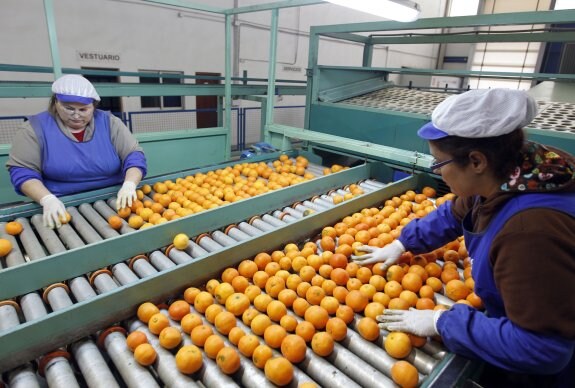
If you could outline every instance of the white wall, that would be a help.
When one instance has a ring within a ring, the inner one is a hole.
[[[114,68],[123,71],[153,70],[158,71],[181,71],[189,75],[199,72],[224,73],[224,19],[220,15],[183,9],[135,0],[54,0],[54,9],[61,66],[71,68],[91,67],[96,68]],[[0,64],[52,66],[43,0],[2,0],[0,4]],[[308,54],[308,37],[310,26],[385,20],[377,17],[328,4],[280,10],[277,78],[304,80]],[[266,78],[268,66],[270,11],[238,15],[235,31],[239,34],[238,60],[234,67],[240,76],[247,69],[248,76]],[[404,66],[426,68],[435,66],[437,51],[435,45],[420,46],[394,45],[389,51],[385,48],[377,48],[374,53],[374,66],[400,67]],[[320,48],[321,63],[335,65],[361,65],[361,45],[323,39]],[[32,114],[45,108],[47,100],[42,98],[14,99],[0,99],[0,116]],[[193,2],[217,7],[228,8],[272,2],[267,0],[228,0],[197,0]],[[0,80],[34,81],[38,80],[53,81],[52,74],[0,72]],[[436,17],[442,15],[446,0],[418,0],[422,10],[422,17]],[[93,52],[119,55],[119,61],[82,60],[79,56],[79,52]],[[127,97],[121,100],[125,111],[140,110],[140,100],[136,97]],[[303,97],[285,97],[278,104],[303,104]],[[195,97],[187,97],[184,108],[194,109]],[[137,82],[136,77],[122,77],[121,82]],[[292,71],[284,71],[283,65],[292,67]]]

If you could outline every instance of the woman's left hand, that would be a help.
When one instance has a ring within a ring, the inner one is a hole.
[[[117,210],[119,210],[127,206],[131,207],[133,203],[137,198],[136,189],[136,183],[129,181],[125,181],[122,186],[118,193],[116,202]]]

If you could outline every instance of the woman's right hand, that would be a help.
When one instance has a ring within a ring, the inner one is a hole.
[[[64,205],[54,194],[49,194],[41,198],[40,203],[43,207],[43,221],[45,226],[51,229],[55,227],[58,228],[62,225],[61,219],[66,219],[66,210]]]
[[[382,270],[386,269],[397,262],[400,256],[406,251],[404,245],[398,240],[396,240],[382,248],[365,245],[356,248],[357,251],[367,252],[366,254],[360,255],[352,255],[351,257],[352,261],[360,265],[365,265],[383,262]]]

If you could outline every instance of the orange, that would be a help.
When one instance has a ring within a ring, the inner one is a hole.
[[[148,323],[151,317],[155,314],[160,312],[159,308],[154,304],[150,302],[143,302],[138,308],[137,313],[138,319],[145,323]]]
[[[327,279],[329,280],[324,280],[324,281],[321,286],[323,290],[324,290],[326,295],[331,296],[333,295],[333,291],[337,285],[333,280]]]
[[[399,298],[404,300],[408,303],[409,307],[415,307],[416,304],[419,298],[415,292],[408,290],[403,290],[400,294]]]
[[[231,284],[235,291],[241,293],[243,293],[249,285],[249,282],[247,278],[241,275],[237,275],[239,276],[234,277]]]
[[[369,281],[372,275],[373,275],[371,270],[367,267],[361,267],[357,270],[356,277],[356,278],[362,282],[362,284],[370,283],[369,282]]]
[[[387,281],[395,281],[399,283],[402,279],[405,274],[405,273],[402,267],[398,265],[392,265],[387,269],[386,278]]]
[[[341,318],[335,317],[329,319],[326,325],[326,332],[330,334],[335,341],[341,341],[346,338],[347,332],[347,325]]]
[[[18,235],[22,232],[23,228],[23,227],[20,223],[16,221],[14,221],[6,223],[5,228],[6,233],[10,235]],[[2,255],[0,255],[0,256],[4,256]]]
[[[348,260],[346,256],[346,255],[339,253],[335,253],[330,257],[329,261],[329,265],[333,268],[340,268],[345,269],[348,264]]]
[[[323,236],[320,241],[320,245],[323,251],[329,251],[333,252],[335,250],[335,246],[336,246],[334,238],[331,236]]]
[[[260,345],[259,338],[255,335],[249,334],[241,337],[237,345],[240,353],[247,357],[252,357],[254,350]]]
[[[181,327],[182,329],[185,333],[190,334],[194,327],[198,326],[202,324],[202,319],[200,315],[195,313],[191,313],[186,315],[185,315],[180,322]]]
[[[444,267],[441,277],[442,282],[446,284],[450,281],[453,280],[459,280],[460,278],[459,271],[458,273],[457,269],[451,268],[447,268],[447,269]]]
[[[478,295],[473,292],[471,292],[468,296],[467,294],[466,300],[474,307],[478,309],[483,309],[484,307],[483,303],[481,299]]]
[[[379,338],[380,330],[378,325],[376,321],[369,317],[361,318],[357,324],[357,329],[360,335],[365,339],[369,341],[374,341]]]
[[[248,309],[250,305],[250,300],[245,294],[241,293],[235,293],[228,297],[225,304],[226,310],[227,310],[236,316],[242,315],[244,311]]]
[[[261,369],[265,367],[267,361],[273,357],[273,352],[271,348],[265,344],[261,344],[254,349],[252,356],[252,360],[255,366]]]
[[[336,313],[336,317],[340,318],[341,319],[347,324],[351,323],[353,321],[355,314],[352,308],[346,305],[340,305],[337,310]]]
[[[209,336],[206,340],[204,344],[204,348],[203,349],[205,354],[211,359],[215,359],[218,353],[221,349],[225,347],[225,344],[223,340],[219,335],[214,334]]]
[[[464,283],[464,282],[458,279],[453,279],[448,282],[445,286],[445,295],[452,300],[457,301],[465,298],[472,292]]]
[[[362,312],[367,305],[369,301],[360,291],[356,290],[351,290],[347,295],[344,302],[356,312]]]
[[[388,295],[382,292],[378,292],[374,294],[373,298],[373,302],[377,302],[382,304],[383,306],[387,308],[391,299]]]
[[[148,341],[147,336],[141,331],[136,330],[129,334],[126,339],[126,343],[129,349],[133,352],[138,345],[149,342]]]
[[[206,312],[207,307],[213,304],[214,303],[214,299],[212,295],[208,292],[206,291],[201,291],[196,297],[194,301],[194,306],[195,310],[202,314]]]
[[[422,287],[423,283],[423,281],[420,275],[416,273],[410,272],[408,272],[408,273],[404,275],[401,281],[401,286],[402,284],[403,289],[408,290],[414,292],[418,292],[421,287]]]
[[[170,324],[168,318],[162,313],[157,313],[153,315],[149,319],[148,323],[148,327],[150,331],[154,334],[158,335],[164,328],[169,326]]]
[[[252,279],[253,283],[262,289],[265,288],[266,283],[270,276],[267,272],[263,271],[257,271],[254,275]]]
[[[425,297],[426,298],[420,298],[417,302],[415,307],[420,310],[429,309],[434,309],[435,305],[435,303],[433,299]]]
[[[181,333],[178,329],[174,327],[169,326],[162,329],[159,335],[159,342],[161,346],[167,349],[172,349],[176,347],[181,343],[182,339]]]
[[[202,367],[203,363],[202,353],[199,348],[193,345],[185,345],[179,349],[175,356],[176,366],[179,371],[185,374],[191,374],[196,372]]]
[[[400,360],[393,364],[391,368],[391,376],[394,382],[403,388],[412,388],[417,387],[419,378],[417,369],[410,363],[404,360]]]
[[[173,239],[173,244],[176,249],[183,250],[188,246],[189,242],[189,238],[186,234],[182,233],[176,235]]]
[[[254,258],[254,262],[257,266],[260,271],[264,270],[266,265],[272,261],[272,257],[267,253],[266,252],[262,252],[257,254]]]
[[[243,276],[248,279],[251,279],[253,276],[259,269],[258,265],[253,261],[251,260],[244,260],[239,264],[238,269],[238,271],[241,276]]]
[[[280,301],[276,300],[272,300],[267,306],[266,311],[271,320],[275,322],[279,322],[283,316],[287,315],[287,309],[285,305],[285,304]]]
[[[347,283],[346,286],[346,288],[350,291],[355,290],[359,290],[363,284],[362,283],[359,279],[355,278],[350,278]]]
[[[330,275],[333,269],[329,264],[325,264],[325,260],[324,259],[324,264],[320,266],[319,270],[318,270],[320,275],[325,278],[330,278]]]
[[[277,298],[279,292],[285,289],[285,280],[282,278],[278,276],[271,276],[267,281],[265,287],[265,289],[268,295],[269,295],[273,298]]]
[[[345,286],[349,280],[350,279],[350,275],[349,274],[345,269],[341,268],[334,268],[330,273],[330,278],[336,285],[341,286]]]
[[[431,286],[426,284],[421,287],[419,291],[419,296],[422,298],[427,298],[434,299],[435,292]]]
[[[293,363],[299,363],[305,359],[307,347],[306,343],[304,339],[297,335],[292,334],[286,336],[283,340],[281,344],[281,351],[283,356],[288,360]]]
[[[403,310],[407,310],[411,307],[410,306],[409,302],[399,297],[395,297],[397,298],[392,298],[389,302],[387,308],[392,309]]]
[[[232,374],[236,372],[240,367],[240,358],[237,352],[234,348],[230,347],[224,347],[217,353],[216,360],[218,366],[223,373],[228,374]]]
[[[349,292],[346,287],[340,286],[338,286],[333,289],[332,295],[337,299],[339,303],[345,303],[345,300]]]
[[[373,286],[376,290],[378,292],[379,292],[383,291],[385,286],[386,282],[385,278],[383,276],[375,274],[371,276],[369,280],[369,284]]]
[[[325,328],[326,324],[329,319],[329,314],[325,309],[320,306],[310,306],[305,312],[304,316],[305,320],[313,324],[315,328],[320,330]]]
[[[135,348],[134,353],[134,357],[137,362],[141,365],[148,366],[154,363],[157,357],[157,354],[154,348],[148,343],[142,343]]]
[[[293,303],[292,306],[294,313],[301,317],[303,317],[304,316],[306,311],[310,306],[309,301],[308,303],[306,299],[298,297]]]
[[[277,272],[282,269],[279,263],[275,262],[270,262],[272,263],[267,264],[264,270],[267,273],[271,276],[274,276],[276,272]]]
[[[365,296],[368,300],[372,300],[373,297],[377,291],[375,287],[373,285],[369,284],[363,284],[359,289],[360,293]]]
[[[426,337],[422,337],[407,333],[410,339],[411,345],[414,347],[421,347],[427,343],[427,339]]]
[[[294,372],[292,363],[287,359],[283,357],[275,357],[267,361],[264,369],[266,378],[274,384],[278,386],[286,386],[293,380],[293,376]]]
[[[323,308],[327,311],[329,315],[334,315],[336,312],[340,304],[338,300],[335,297],[329,296],[322,298],[320,305]]]
[[[294,304],[293,303],[298,297],[297,293],[294,290],[287,288],[283,290],[278,294],[278,300],[282,302],[286,307],[290,307]]]
[[[403,288],[399,282],[394,280],[392,280],[387,282],[384,288],[384,292],[391,298],[395,298],[399,296],[403,290]]]
[[[193,304],[195,300],[195,297],[202,291],[198,288],[194,287],[188,287],[184,292],[184,300],[190,304]]]
[[[192,330],[190,334],[191,339],[193,344],[200,347],[203,347],[206,340],[209,336],[213,334],[213,331],[211,327],[206,325],[199,325]]]
[[[169,306],[168,311],[169,315],[173,320],[180,321],[186,314],[190,313],[190,305],[184,300],[176,300]]]
[[[411,342],[409,337],[406,333],[398,332],[390,332],[386,338],[385,337],[384,346],[387,353],[391,356],[395,358],[401,359],[407,357],[411,351],[412,347]]]
[[[259,295],[260,295],[262,291],[261,290],[258,286],[252,284],[252,285],[247,286],[247,288],[243,291],[246,296],[248,296],[249,300],[253,303],[254,299]],[[218,299],[217,296],[216,299]]]
[[[305,298],[307,291],[311,286],[311,284],[307,282],[301,282],[297,287],[296,291],[299,297]]]
[[[426,285],[430,286],[434,292],[439,292],[443,290],[443,285],[442,281],[438,278],[434,277],[429,277],[426,281]]]
[[[312,340],[313,336],[316,332],[314,325],[307,321],[301,321],[303,322],[299,322],[297,326],[295,331],[296,335],[300,336],[305,342],[309,342]]]
[[[266,312],[268,304],[272,302],[274,299],[270,296],[267,294],[260,294],[254,298],[254,306],[258,311],[262,312]]]
[[[331,335],[326,332],[319,332],[314,334],[311,342],[312,350],[317,354],[323,357],[329,356],[333,352],[334,346],[334,341]]]
[[[319,305],[324,297],[325,297],[325,292],[321,287],[317,286],[311,286],[306,292],[306,299],[310,304],[315,305]]]
[[[205,287],[206,291],[210,293],[213,296],[215,293],[215,288],[221,283],[216,279],[211,279],[206,283]]]
[[[297,319],[290,315],[284,315],[280,320],[280,325],[288,332],[295,332],[298,323]]]
[[[12,244],[9,240],[0,238],[0,257],[8,255],[11,252],[12,248]]]
[[[122,227],[123,223],[123,222],[122,218],[116,215],[111,215],[113,216],[108,217],[108,223],[110,227],[116,230],[118,230]]]
[[[253,319],[255,317],[260,314],[259,311],[254,308],[248,308],[242,315],[242,321],[246,326],[250,326]]]
[[[215,287],[213,291],[214,291],[214,296],[217,302],[223,305],[224,305],[228,297],[232,295],[235,292],[233,287],[230,283],[224,282],[222,282]]]
[[[247,334],[240,328],[238,327],[233,327],[230,331],[228,335],[228,338],[231,343],[237,346],[241,338]]]
[[[239,273],[235,268],[229,267],[224,270],[221,276],[221,280],[224,282],[231,283],[233,279],[234,278],[239,275]]]
[[[287,335],[286,330],[281,326],[276,324],[272,324],[265,329],[264,334],[264,339],[266,343],[271,347],[276,349],[280,347],[283,340]]]
[[[251,322],[250,327],[253,333],[260,336],[264,334],[265,331],[272,323],[271,319],[266,315],[264,314],[260,314],[253,318]]]
[[[215,316],[214,324],[218,332],[224,335],[228,335],[230,332],[237,324],[235,315],[228,311],[223,311]]]
[[[385,308],[384,305],[378,302],[371,302],[365,307],[364,311],[364,315],[373,319],[376,319],[377,316],[382,314]]]

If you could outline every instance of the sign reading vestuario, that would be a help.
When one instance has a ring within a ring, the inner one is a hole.
[[[112,62],[116,63],[121,61],[121,57],[119,53],[107,53],[95,51],[77,51],[77,59],[82,61],[99,62]]]

